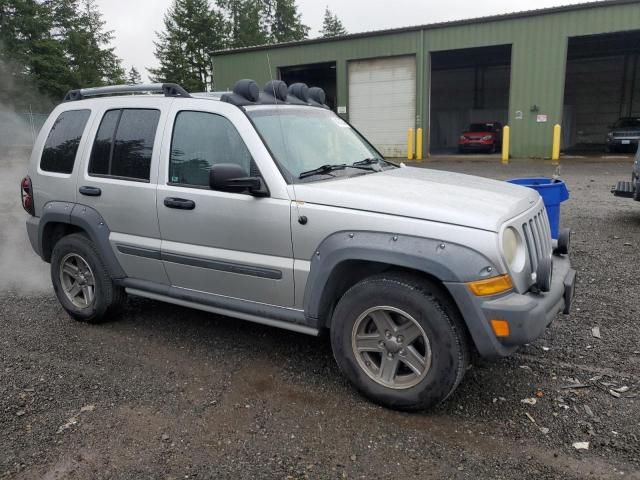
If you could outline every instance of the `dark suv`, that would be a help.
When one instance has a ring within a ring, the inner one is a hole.
[[[635,151],[637,150],[640,137],[640,117],[626,117],[618,120],[615,124],[611,126],[607,135],[606,144],[606,148],[608,152],[625,151]]]

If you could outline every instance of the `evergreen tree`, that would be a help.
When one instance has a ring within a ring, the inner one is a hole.
[[[149,70],[155,81],[179,83],[189,91],[200,91],[213,89],[214,83],[213,60],[213,52],[227,47],[228,31],[228,24],[220,11],[210,8],[208,0],[175,0],[165,16],[164,21],[165,30],[158,34],[158,40],[155,44],[155,54],[160,64],[159,68]]]
[[[68,67],[62,47],[51,34],[52,19],[51,12],[47,5],[33,0],[0,0],[0,102],[22,109],[26,108],[30,105],[35,109],[47,110],[51,105],[49,98],[59,99],[68,88]]]
[[[142,84],[142,78],[139,72],[136,68],[135,66],[132,66],[129,71],[127,75],[127,84],[132,85]]]
[[[58,32],[71,72],[71,82],[73,87],[96,86],[124,83],[125,79],[125,73],[120,60],[114,53],[114,48],[109,46],[113,39],[113,32],[104,30],[105,23],[97,6],[95,0],[49,0],[54,10],[54,26]]]
[[[298,12],[295,0],[274,0],[275,6],[273,9],[273,19],[271,23],[271,36],[274,42],[278,43],[302,40],[306,38],[309,31],[309,27],[303,24],[301,20],[301,14]]]
[[[331,12],[327,6],[325,10],[322,29],[320,31],[320,37],[333,37],[347,34],[347,31],[337,16]]]
[[[270,33],[271,13],[269,10],[271,3],[266,3],[265,0],[218,0],[219,7],[225,12],[228,23],[230,27],[230,39],[229,46],[233,48],[237,48],[260,45],[270,43]]]
[[[120,62],[109,45],[113,38],[112,33],[104,30],[104,22],[94,0],[0,0],[0,101],[12,104],[18,108],[25,108],[29,105],[36,109],[46,110],[54,102],[58,102],[68,89],[122,82],[125,75]]]

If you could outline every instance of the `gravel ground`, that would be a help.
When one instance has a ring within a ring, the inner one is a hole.
[[[327,338],[314,338],[132,297],[120,321],[97,326],[80,324],[69,319],[48,289],[34,290],[39,281],[4,288],[0,295],[0,478],[32,479],[173,478],[388,478],[392,477],[521,479],[640,478],[640,346],[638,252],[640,241],[640,203],[611,197],[609,186],[631,174],[629,159],[598,160],[573,159],[565,164],[562,172],[573,197],[563,208],[563,223],[574,229],[573,262],[580,275],[573,314],[559,317],[543,338],[507,359],[473,364],[455,395],[431,413],[405,414],[379,408],[358,396],[337,371]],[[514,162],[508,168],[486,160],[431,161],[427,166],[499,178],[553,173],[554,167],[543,161]],[[3,209],[0,219],[6,242],[7,228],[23,228]],[[573,442],[589,442],[589,450],[576,451]],[[33,256],[24,245],[11,256]],[[591,335],[597,325],[602,338]],[[535,404],[522,403],[522,399],[535,399]],[[7,254],[1,267],[6,271]]]

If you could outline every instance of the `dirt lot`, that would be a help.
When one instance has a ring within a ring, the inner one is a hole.
[[[579,272],[578,294],[572,315],[559,317],[544,337],[508,359],[472,365],[455,396],[433,412],[406,415],[377,407],[360,398],[336,370],[327,338],[314,338],[141,299],[131,299],[122,320],[97,327],[70,321],[48,289],[37,290],[39,279],[4,289],[0,296],[0,478],[32,479],[173,478],[459,478],[540,479],[640,478],[640,287],[639,282],[640,204],[610,196],[609,186],[630,174],[630,160],[595,161],[572,158],[562,171],[573,196],[563,209],[563,222],[574,230],[573,261]],[[429,166],[499,178],[554,172],[547,162],[516,162],[506,168],[489,161],[450,160],[430,162]],[[23,229],[4,204],[0,232],[5,242],[10,229]],[[5,243],[2,268],[20,277],[20,262],[10,261]],[[33,256],[24,245],[10,257]],[[575,450],[573,442],[589,442],[589,450]],[[14,189],[3,186],[2,195],[13,195]],[[42,275],[42,270],[28,269],[29,275]],[[591,335],[597,325],[602,338]],[[533,398],[535,405],[521,402]]]

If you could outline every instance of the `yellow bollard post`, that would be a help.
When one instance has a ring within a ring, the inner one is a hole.
[[[414,146],[415,142],[414,137],[414,131],[413,127],[408,129],[407,140],[407,159],[409,160],[413,160],[414,158]]]
[[[553,130],[553,136],[552,155],[551,159],[553,164],[559,164],[560,154],[561,132],[561,127],[559,124],[555,124]]]
[[[510,134],[510,126],[504,126],[502,133],[502,154],[501,158],[502,164],[508,164],[509,162]]]
[[[418,128],[416,132],[416,160],[421,161],[423,158],[423,130],[422,128]]]

